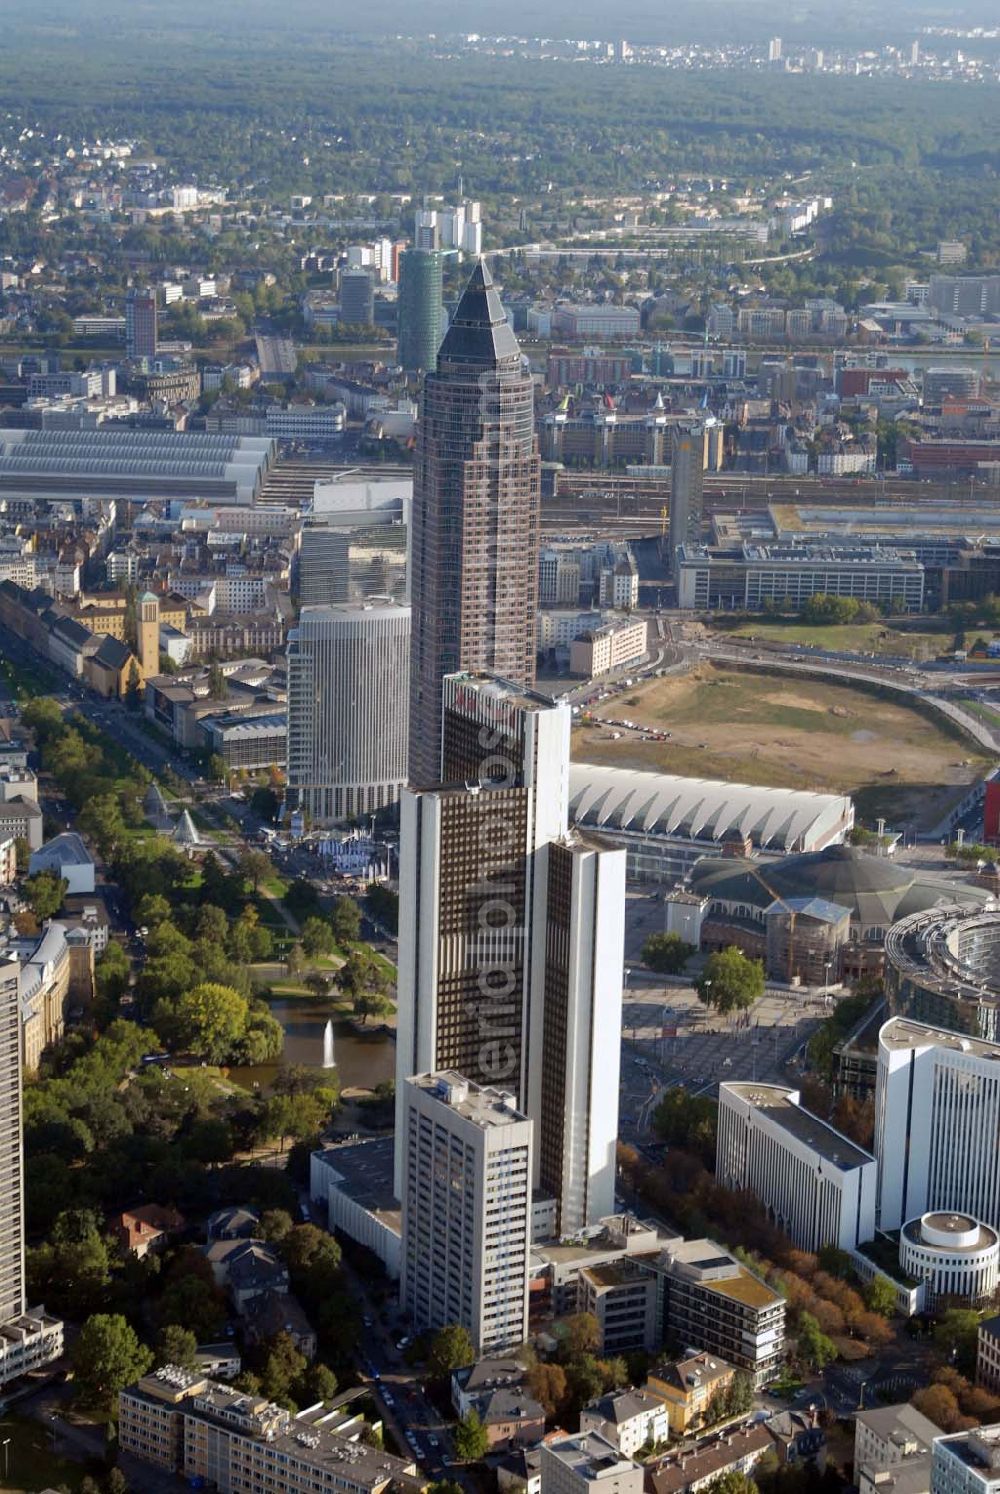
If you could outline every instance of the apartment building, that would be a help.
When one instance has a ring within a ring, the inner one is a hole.
[[[647,623],[645,619],[623,620],[606,623],[575,638],[570,645],[570,673],[588,679],[597,678],[642,659],[647,651]]]
[[[931,1472],[931,1494],[1000,1494],[1000,1425],[995,1424],[936,1438],[933,1444]]]
[[[320,1405],[295,1415],[263,1398],[171,1366],[164,1366],[123,1390],[119,1397],[119,1445],[134,1457],[172,1473],[182,1474],[195,1488],[208,1484],[222,1494],[300,1494],[304,1490],[342,1494],[380,1494],[397,1478],[416,1473],[415,1465],[367,1444],[365,1421],[347,1411],[326,1410]]]
[[[728,1389],[734,1379],[735,1371],[732,1365],[707,1353],[694,1353],[675,1361],[655,1366],[647,1376],[645,1391],[662,1402],[668,1421],[669,1433],[676,1437],[682,1437],[695,1430],[707,1420],[714,1400]]]
[[[856,1472],[863,1467],[875,1474],[899,1465],[909,1458],[930,1453],[934,1441],[940,1434],[940,1429],[908,1402],[858,1411],[855,1416],[854,1464]]]
[[[675,1340],[720,1357],[751,1375],[758,1390],[777,1372],[783,1357],[785,1300],[712,1240],[674,1241],[664,1251],[667,1280],[667,1331]]]
[[[553,1437],[541,1445],[541,1494],[643,1494],[643,1471],[640,1466],[622,1455],[614,1445],[595,1431],[581,1431],[576,1434]]]
[[[459,1073],[445,1073],[411,1076],[403,1086],[403,1153],[401,1303],[419,1329],[436,1329],[451,1323],[463,1324],[480,1353],[509,1348],[527,1340],[528,1258],[531,1219],[532,1123],[516,1109],[511,1094],[469,1083]]]
[[[654,1395],[643,1389],[628,1389],[603,1396],[584,1407],[580,1414],[580,1432],[592,1431],[604,1437],[625,1457],[634,1457],[641,1448],[667,1442],[669,1435],[669,1422],[665,1404]]]

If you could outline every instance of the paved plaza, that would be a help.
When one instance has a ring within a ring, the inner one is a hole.
[[[750,1011],[728,1019],[702,1004],[695,993],[691,973],[679,977],[652,975],[641,966],[638,953],[646,936],[663,927],[663,900],[655,895],[629,897],[626,944],[629,959],[622,1013],[622,1071],[620,1132],[623,1140],[638,1141],[648,1134],[649,1116],[663,1088],[681,1085],[695,1094],[712,1095],[718,1083],[729,1080],[793,1083],[800,1070],[802,1051],[812,1033],[833,1008],[839,993],[770,986]],[[696,956],[690,967],[695,974],[703,959]]]

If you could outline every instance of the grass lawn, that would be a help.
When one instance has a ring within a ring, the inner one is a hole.
[[[967,699],[962,699],[959,703],[964,711],[991,727],[1000,726],[1000,708],[975,700]]]
[[[763,643],[799,644],[837,651],[883,654],[924,660],[950,650],[955,631],[950,628],[940,632],[912,632],[893,629],[887,622],[821,626],[755,620],[732,631],[734,636],[755,639]]]
[[[642,726],[671,733],[669,741],[643,741],[641,731],[627,731],[615,740],[609,727],[585,722],[573,733],[573,757],[581,761],[744,783],[854,794],[865,819],[872,811],[867,799],[886,804],[891,823],[935,824],[956,796],[987,767],[987,759],[932,720],[901,703],[838,684],[702,665],[685,675],[651,681],[622,698],[615,711]]]
[[[260,885],[270,896],[280,900],[284,898],[290,884],[287,880],[275,872],[264,879]]]
[[[11,1415],[0,1420],[0,1442],[10,1437],[8,1477],[2,1478],[3,1464],[0,1460],[0,1488],[11,1494],[34,1494],[45,1489],[65,1486],[74,1491],[78,1490],[87,1470],[86,1465],[57,1458],[50,1450],[50,1435],[42,1424],[29,1418]]]

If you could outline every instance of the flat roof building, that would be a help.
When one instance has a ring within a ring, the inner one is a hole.
[[[479,1353],[520,1345],[527,1339],[528,1265],[531,1219],[532,1123],[518,1111],[509,1092],[477,1086],[454,1072],[412,1076],[403,1084],[401,1303],[419,1329],[437,1329],[453,1322],[464,1325]]]
[[[319,1204],[326,1206],[329,1229],[340,1231],[367,1248],[381,1260],[390,1279],[397,1281],[400,1271],[401,1227],[400,1205],[394,1193],[394,1137],[386,1136],[326,1147],[313,1153],[310,1164],[310,1197]]]
[[[856,1471],[864,1466],[874,1474],[890,1468],[917,1454],[929,1454],[934,1441],[940,1434],[940,1428],[908,1402],[858,1411],[855,1415],[854,1463]]]
[[[931,1479],[931,1494],[1000,1494],[1000,1423],[936,1438],[933,1445]]]
[[[183,1476],[198,1488],[207,1482],[221,1494],[295,1494],[304,1488],[335,1491],[339,1494],[381,1494],[394,1480],[416,1472],[415,1463],[391,1455],[364,1441],[365,1423],[359,1418],[344,1418],[338,1410],[326,1410],[321,1403],[295,1415],[257,1395],[166,1365],[119,1392],[119,1444],[137,1459]]]
[[[801,1105],[799,1091],[779,1085],[723,1083],[719,1087],[719,1104],[716,1176],[722,1186],[754,1193],[778,1228],[784,1231],[799,1249],[815,1252],[830,1244],[848,1252],[875,1235],[877,1165],[874,1157]]]
[[[904,611],[922,611],[925,575],[923,564],[908,550],[882,550],[875,546],[819,544],[744,544],[736,550],[714,550],[690,541],[676,551],[677,604],[680,608],[701,610],[714,609],[757,610],[774,603],[789,611],[798,610],[810,597],[820,594],[852,597],[885,606],[901,606]]]
[[[677,1341],[721,1358],[751,1375],[757,1390],[777,1373],[784,1355],[785,1300],[739,1262],[725,1248],[708,1239],[670,1242],[663,1253],[667,1278],[667,1331]]]
[[[640,1466],[622,1455],[614,1445],[595,1431],[582,1430],[576,1434],[552,1438],[541,1444],[541,1494],[643,1494],[643,1471]]]

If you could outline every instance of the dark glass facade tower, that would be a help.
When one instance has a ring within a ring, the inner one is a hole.
[[[407,371],[422,372],[433,369],[444,330],[444,316],[442,299],[443,257],[440,251],[411,248],[400,255],[398,310],[398,360]]]
[[[412,643],[410,701],[410,779],[417,786],[440,781],[442,680],[456,671],[491,671],[521,687],[533,683],[535,673],[540,491],[540,463],[533,418],[533,384],[485,264],[480,262],[473,272],[439,352],[436,370],[425,377],[415,453],[411,559]]]
[[[703,515],[704,456],[705,428],[699,421],[688,425],[679,425],[674,429],[671,469],[671,483],[669,513],[669,541],[672,575],[677,580],[677,551],[681,545],[695,544],[699,541]]]

